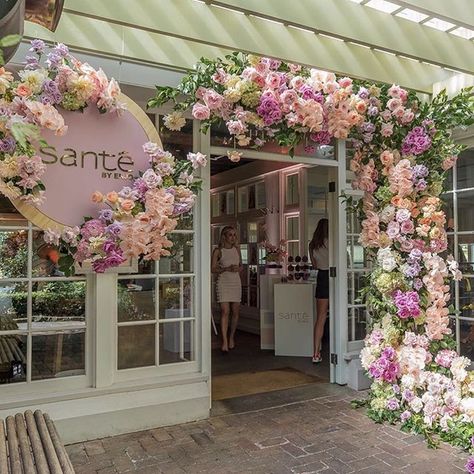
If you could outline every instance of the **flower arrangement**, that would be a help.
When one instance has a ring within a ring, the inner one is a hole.
[[[363,292],[373,324],[372,332],[368,334],[361,355],[362,364],[373,381],[368,402],[368,414],[377,421],[399,422],[404,429],[424,434],[433,445],[436,436],[468,450],[472,449],[471,439],[474,434],[474,373],[467,371],[472,361],[456,353],[450,327],[449,278],[459,280],[462,276],[452,256],[445,257],[448,247],[445,229],[446,220],[440,196],[446,171],[452,167],[461,148],[452,142],[451,131],[455,126],[472,124],[474,99],[470,88],[450,100],[443,92],[428,104],[421,104],[415,96],[396,86],[359,89],[358,93],[367,103],[367,113],[363,122],[352,131],[354,150],[350,169],[355,173],[354,188],[364,191],[364,197],[357,208],[362,221],[361,243],[372,257],[373,266],[368,285]]]
[[[360,240],[374,264],[363,294],[374,325],[361,355],[363,365],[373,380],[369,401],[369,415],[376,420],[402,423],[402,428],[425,434],[432,444],[436,434],[445,440],[471,450],[471,439],[474,434],[474,373],[467,371],[470,360],[456,354],[449,324],[449,278],[459,279],[461,275],[452,257],[444,258],[448,247],[445,229],[445,217],[440,196],[446,172],[453,166],[461,149],[451,139],[451,129],[474,123],[472,87],[465,89],[451,99],[443,92],[430,103],[421,103],[415,94],[396,86],[356,83],[348,78],[338,78],[333,74],[265,58],[233,52],[223,60],[202,59],[176,89],[159,87],[150,105],[155,106],[173,100],[177,111],[192,108],[193,117],[201,121],[205,131],[214,123],[224,121],[235,146],[261,146],[270,138],[293,152],[296,145],[305,144],[309,151],[314,145],[327,144],[333,138],[348,138],[353,148],[351,170],[355,175],[353,187],[364,192],[364,198],[355,207],[362,222]],[[241,156],[229,151],[229,156],[236,162]],[[474,459],[467,468],[474,469]],[[184,102],[177,98],[186,95]]]
[[[259,243],[259,247],[265,250],[265,260],[267,264],[281,264],[287,256],[287,243],[285,240],[281,240],[278,245],[274,245],[266,240],[262,241],[264,242]]]
[[[303,67],[295,64],[285,64],[278,60],[239,53],[234,53],[223,60],[201,59],[194,70],[189,73],[177,88],[157,86],[157,95],[148,102],[150,107],[159,106],[171,100],[175,102],[175,111],[167,117],[164,124],[173,129],[179,128],[181,119],[180,111],[191,106],[193,117],[201,121],[204,131],[212,124],[223,120],[235,145],[261,147],[268,140],[276,140],[278,144],[289,148],[290,156],[297,145],[304,142],[308,153],[314,150],[315,145],[329,143],[332,138],[347,138],[351,129],[363,121],[367,107],[366,101],[352,91],[352,80],[346,77],[338,79],[332,73]],[[183,94],[188,97],[183,101],[179,101]]]
[[[103,113],[121,113],[125,107],[119,102],[120,88],[114,79],[108,79],[101,69],[97,70],[73,57],[65,45],[59,44],[46,54],[44,65],[40,65],[47,48],[42,40],[33,40],[25,69],[19,72],[19,80],[4,69],[0,69],[0,192],[10,198],[18,198],[35,205],[40,205],[45,198],[45,188],[41,180],[46,168],[40,156],[36,155],[36,144],[41,141],[41,130],[48,129],[60,135],[66,133],[67,127],[58,109],[81,111],[88,106],[95,106]],[[57,245],[60,251],[59,267],[68,275],[73,273],[75,263],[91,262],[94,271],[101,272],[119,265],[131,257],[157,260],[168,253],[172,243],[166,236],[177,226],[177,219],[190,211],[201,183],[193,175],[196,169],[206,165],[206,157],[200,153],[189,153],[186,160],[179,160],[154,143],[146,143],[142,148],[149,158],[150,168],[142,172],[132,185],[104,195],[98,191],[92,196],[92,200],[103,207],[96,218],[87,217],[80,227],[66,228],[60,233],[55,230],[46,230],[44,239],[47,243]]]
[[[0,192],[10,198],[19,198],[28,203],[38,205],[45,200],[45,188],[41,180],[46,168],[41,158],[36,153],[35,143],[41,141],[41,129],[48,129],[59,135],[66,133],[67,128],[58,108],[80,111],[90,105],[95,105],[103,113],[121,112],[123,106],[118,101],[120,90],[114,78],[109,81],[101,69],[97,71],[87,64],[79,61],[70,54],[68,48],[62,44],[58,44],[47,53],[43,66],[41,62],[46,51],[45,42],[33,39],[30,50],[33,55],[27,56],[25,69],[19,72],[19,78],[15,79],[12,74],[0,67]]]
[[[88,218],[81,227],[66,228],[60,233],[51,229],[45,233],[45,241],[58,246],[61,252],[60,266],[67,273],[71,273],[74,262],[78,263],[91,262],[95,272],[101,273],[109,268],[118,266],[130,257],[148,260],[158,260],[163,256],[169,256],[172,243],[166,236],[176,228],[179,217],[189,212],[194,205],[197,191],[200,187],[200,180],[195,178],[193,172],[208,162],[202,153],[189,153],[186,160],[179,161],[171,154],[154,143],[148,142],[143,147],[144,151],[149,157],[151,166],[136,179],[131,186],[124,187],[118,192],[110,192],[105,195],[98,191],[93,194],[92,201],[103,206],[97,218]]]

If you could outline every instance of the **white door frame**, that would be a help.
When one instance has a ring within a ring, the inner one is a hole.
[[[332,222],[330,226],[330,241],[338,244],[331,246],[330,255],[330,265],[337,268],[337,278],[330,278],[330,287],[331,297],[334,304],[330,305],[330,329],[331,333],[330,346],[330,352],[336,355],[330,365],[330,379],[331,383],[346,384],[346,375],[343,364],[343,358],[347,345],[347,278],[343,275],[347,274],[346,249],[346,214],[345,207],[340,205],[339,197],[346,185],[346,157],[344,140],[337,140],[335,152],[336,160],[321,159],[304,156],[296,156],[292,158],[287,155],[253,150],[242,150],[244,156],[248,158],[297,164],[306,164],[323,166],[329,169],[330,181],[336,182],[336,193],[330,193],[329,204],[329,216]],[[200,203],[196,210],[196,217],[198,224],[196,236],[199,242],[201,269],[200,277],[197,281],[201,312],[201,371],[209,378],[209,399],[212,404],[211,389],[211,287],[210,268],[211,256],[210,233],[210,164],[201,170],[201,177],[203,181]],[[210,155],[226,155],[229,148],[210,145],[210,134],[195,133],[195,149],[198,149],[210,159]]]

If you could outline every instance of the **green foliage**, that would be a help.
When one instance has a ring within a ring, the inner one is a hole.
[[[5,63],[3,51],[6,48],[14,46],[20,42],[21,38],[21,36],[17,34],[12,34],[4,37],[0,39],[0,66],[3,66]]]

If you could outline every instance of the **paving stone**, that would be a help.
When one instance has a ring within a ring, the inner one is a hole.
[[[213,473],[220,474],[247,473],[251,474],[318,473],[332,474],[355,473],[376,474],[393,473],[420,474],[428,473],[441,474],[462,474],[467,455],[445,444],[438,450],[429,450],[422,437],[401,432],[397,426],[377,425],[366,417],[364,410],[352,410],[350,402],[357,394],[348,397],[349,390],[340,388],[341,394],[333,387],[327,396],[288,402],[284,392],[239,398],[226,404],[226,411],[205,421],[149,430],[70,445],[66,447],[77,474],[114,474],[131,473],[154,474]],[[276,401],[283,405],[270,407]]]
[[[105,453],[105,449],[104,448],[101,440],[96,440],[92,441],[89,441],[83,444],[84,447],[88,456],[92,456]]]

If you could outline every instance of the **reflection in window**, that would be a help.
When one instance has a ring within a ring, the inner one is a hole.
[[[118,322],[124,322],[151,320],[155,320],[155,301],[154,296],[155,282],[154,278],[139,278],[135,279],[125,280],[120,279],[118,282],[117,292],[118,304]]]
[[[293,174],[286,177],[286,192],[285,205],[290,206],[297,205],[299,202],[299,191],[298,180],[299,174]]]
[[[194,321],[184,321],[180,322],[174,322],[160,323],[160,352],[159,356],[161,365],[186,361],[190,361],[194,360],[193,337],[192,339]]]
[[[146,324],[148,325],[125,326],[118,327],[118,369],[127,369],[131,368],[151,366],[155,365],[155,340],[156,328],[155,324]]]

